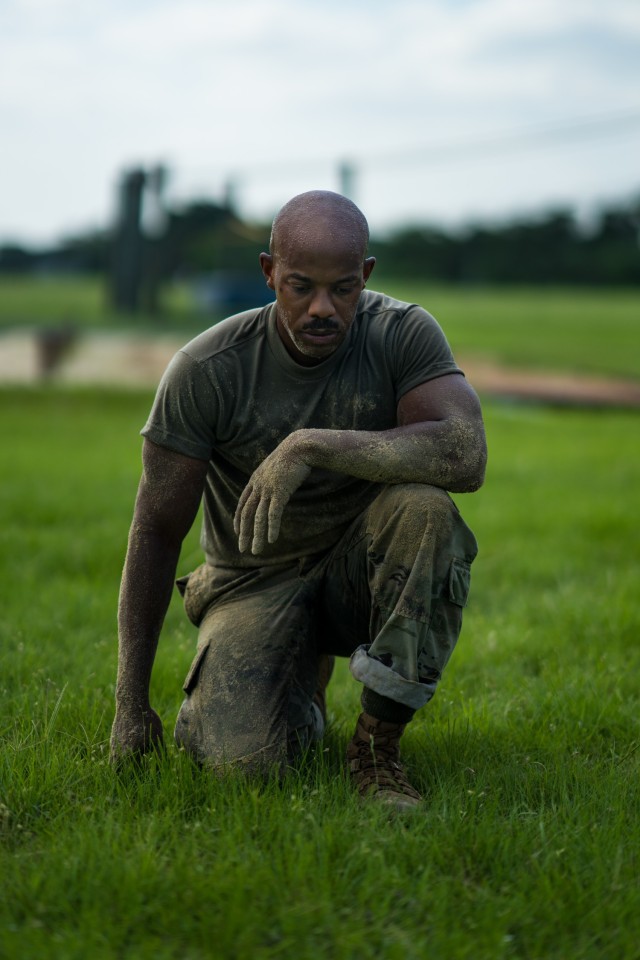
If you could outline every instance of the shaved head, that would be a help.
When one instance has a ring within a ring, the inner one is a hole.
[[[292,251],[311,250],[329,243],[336,251],[342,251],[348,256],[364,260],[366,254],[369,237],[368,223],[361,211],[351,200],[334,192],[316,190],[297,195],[284,205],[274,219],[270,242],[270,254],[277,259],[288,259]]]
[[[275,217],[270,240],[270,253],[260,253],[260,265],[268,287],[276,293],[276,326],[285,348],[297,363],[310,366],[321,362],[337,350],[346,337],[356,315],[360,296],[375,264],[375,257],[366,257],[369,234],[367,222],[361,211],[347,197],[328,191],[311,191],[299,195],[290,200]]]

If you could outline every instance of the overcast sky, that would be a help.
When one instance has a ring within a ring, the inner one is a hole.
[[[166,163],[171,171],[169,194],[173,203],[197,197],[222,198],[227,180],[234,178],[239,211],[249,217],[269,218],[292,194],[315,187],[339,189],[338,164],[345,159],[355,166],[353,196],[377,231],[408,220],[452,224],[572,205],[586,213],[600,202],[640,195],[640,0],[200,0],[0,0],[0,239],[46,242],[110,222],[118,173],[127,166]]]

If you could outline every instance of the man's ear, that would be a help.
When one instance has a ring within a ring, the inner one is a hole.
[[[275,289],[273,278],[273,269],[274,263],[273,258],[269,253],[262,252],[259,256],[260,265],[268,287],[273,290]]]
[[[369,257],[364,260],[363,267],[363,279],[365,283],[366,283],[375,265],[376,261],[376,257]]]

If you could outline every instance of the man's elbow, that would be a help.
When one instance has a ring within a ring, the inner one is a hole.
[[[451,492],[458,493],[471,493],[475,492],[481,488],[484,482],[484,473],[482,474],[471,477],[461,482],[459,486],[452,488]]]
[[[482,442],[473,446],[468,452],[463,462],[458,463],[457,475],[449,489],[453,493],[473,493],[480,489],[484,483],[487,463],[487,452],[486,443]]]

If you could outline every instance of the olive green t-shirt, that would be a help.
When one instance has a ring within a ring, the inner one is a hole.
[[[348,336],[332,355],[315,366],[301,366],[288,354],[276,327],[275,303],[230,317],[199,335],[175,355],[162,378],[147,424],[140,433],[156,444],[209,463],[204,493],[202,543],[208,562],[216,566],[245,568],[292,561],[327,550],[338,540],[351,521],[372,501],[380,485],[328,470],[314,469],[290,500],[284,512],[279,539],[258,557],[239,553],[232,521],[240,495],[253,472],[287,435],[300,428],[381,431],[397,426],[397,403],[403,395],[416,386],[444,374],[460,373],[441,328],[432,316],[418,306],[397,301],[379,293],[364,290]]]

